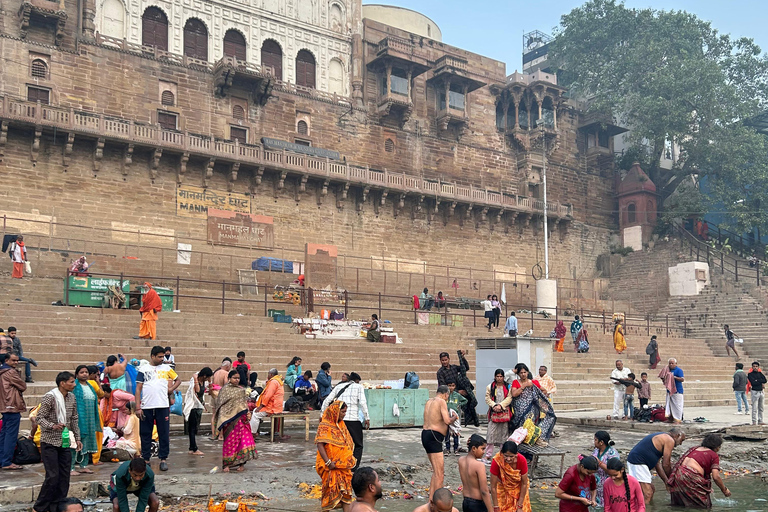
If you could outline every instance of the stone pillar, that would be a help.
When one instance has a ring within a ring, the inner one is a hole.
[[[83,12],[82,14],[83,18],[82,36],[85,41],[95,41],[95,26],[96,0],[83,0]]]
[[[554,130],[557,130],[557,108],[553,103],[553,124]]]
[[[352,89],[352,96],[358,106],[363,106],[363,43],[362,4],[359,0],[350,3],[352,7],[351,20],[352,46],[351,79]]]
[[[450,103],[449,97],[450,91],[450,84],[447,80],[445,83],[445,101],[444,108],[446,112],[448,112]]]
[[[386,98],[390,98],[391,88],[392,64],[389,61],[386,66],[386,89],[384,92],[384,97]]]
[[[540,279],[536,281],[536,304],[537,311],[545,311],[552,315],[556,314],[557,300],[557,284],[555,279]]]
[[[412,81],[412,71],[410,68],[407,72],[408,101],[409,103],[413,101],[412,98],[412,85],[411,87]]]

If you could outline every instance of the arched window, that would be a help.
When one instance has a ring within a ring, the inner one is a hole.
[[[496,105],[496,126],[498,130],[502,130],[505,128],[504,117],[505,113],[504,109],[504,105],[500,102]]]
[[[555,116],[554,105],[552,99],[548,96],[543,99],[542,105],[542,118],[546,127],[553,128],[554,126]]]
[[[223,42],[224,42],[223,49],[224,55],[228,57],[233,57],[239,61],[246,62],[246,42],[244,37],[238,30],[230,29],[225,34]]]
[[[282,63],[282,52],[281,48],[277,42],[270,39],[264,41],[261,50],[261,65],[264,67],[272,67],[275,79],[279,80],[283,80]]]
[[[518,122],[519,126],[523,129],[529,129],[529,120],[528,111],[525,103],[521,101],[519,104],[518,113]]]
[[[628,224],[630,224],[636,222],[636,207],[635,203],[630,203],[627,207],[627,220]]]
[[[335,31],[342,32],[344,27],[344,16],[340,6],[335,3],[331,5],[329,12],[330,28]]]
[[[344,68],[341,62],[336,59],[331,59],[329,66],[329,92],[344,96]]]
[[[174,106],[175,102],[175,98],[173,92],[168,90],[162,92],[161,99],[161,101],[162,105],[169,106]]]
[[[48,74],[48,67],[46,63],[41,59],[34,59],[31,64],[31,76],[35,78],[47,79]]]
[[[191,17],[186,23],[184,29],[184,56],[206,61],[208,60],[208,33],[206,28],[202,21]]]
[[[316,88],[315,81],[315,60],[313,55],[307,50],[300,50],[297,55],[296,60],[296,85],[312,88]]]
[[[123,39],[125,36],[125,30],[124,26],[125,18],[125,8],[123,4],[120,0],[104,0],[101,9],[101,26],[100,30],[101,34],[118,39]]]
[[[301,135],[308,135],[309,128],[307,122],[303,120],[299,120],[297,124],[297,132]]]
[[[385,151],[389,153],[394,153],[395,149],[395,145],[393,140],[391,138],[387,138],[384,145]]]
[[[515,127],[516,115],[515,103],[510,103],[507,110],[507,118],[506,129],[512,129]]]
[[[233,108],[232,113],[232,117],[236,119],[244,119],[245,117],[245,111],[243,107],[239,105],[234,105]]]
[[[164,51],[168,51],[168,21],[164,12],[156,7],[148,7],[144,12],[142,19],[142,44],[146,46],[151,46]]]

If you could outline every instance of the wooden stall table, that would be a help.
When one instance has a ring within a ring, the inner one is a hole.
[[[542,475],[542,478],[562,478],[564,463],[564,458],[567,452],[550,446],[544,447],[522,443],[518,446],[518,450],[521,454],[532,457],[528,473],[530,481],[534,479],[533,473],[537,466],[539,461],[539,457],[546,456],[560,456],[561,458],[559,474],[552,474]]]
[[[309,441],[310,419],[310,413],[308,412],[299,413],[287,412],[281,412],[268,416],[270,419],[270,442],[274,442],[274,439],[276,424],[278,425],[278,433],[282,438],[285,419],[292,418],[303,418],[305,422],[305,441]]]

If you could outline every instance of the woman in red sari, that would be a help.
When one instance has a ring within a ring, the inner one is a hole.
[[[339,401],[333,401],[324,412],[315,439],[315,443],[317,447],[316,470],[322,481],[322,501],[321,506],[323,512],[340,508],[346,512],[353,501],[351,481],[356,460],[353,454],[354,442],[343,420],[346,414],[347,408],[346,403]]]
[[[564,326],[564,322],[561,320],[557,322],[554,332],[555,332],[555,338],[557,339],[555,347],[555,351],[560,352],[564,352],[564,341],[566,334],[566,327]]]
[[[158,294],[149,282],[145,282],[144,286],[148,288],[147,292],[142,296],[142,305],[140,309],[142,316],[140,326],[139,338],[144,339],[156,339],[156,322],[158,318],[157,312],[162,311],[162,303]]]
[[[243,471],[244,467],[248,460],[257,458],[254,440],[249,421],[249,414],[246,390],[239,386],[240,377],[237,370],[231,370],[228,375],[229,381],[220,391],[217,397],[213,415],[214,420],[218,431],[223,433],[224,438],[223,449],[223,460],[222,464],[224,472],[229,472],[231,468],[237,468],[238,472]]]
[[[722,437],[718,434],[707,434],[703,440],[700,446],[691,448],[676,463],[668,479],[668,484],[672,505],[690,508],[708,509],[712,508],[711,496],[712,492],[712,480],[719,487],[724,496],[728,497],[732,494],[721,479],[718,453],[722,443]]]
[[[518,453],[517,445],[512,441],[506,441],[502,446],[500,452],[494,456],[490,467],[491,481],[491,492],[494,509],[499,508],[501,512],[532,512],[529,495],[529,485],[528,466],[525,457]]]

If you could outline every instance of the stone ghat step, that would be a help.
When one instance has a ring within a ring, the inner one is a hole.
[[[555,403],[555,412],[563,412],[576,411],[586,409],[599,409],[612,410],[613,402],[596,404],[587,402],[570,402],[568,403]],[[685,401],[685,407],[735,407],[735,399],[731,400],[707,400]],[[659,403],[659,405],[664,406],[664,403]]]

